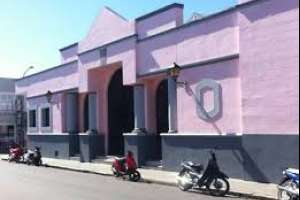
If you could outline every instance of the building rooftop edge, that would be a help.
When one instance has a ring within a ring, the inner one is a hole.
[[[61,52],[73,47],[78,46],[79,43],[77,42],[75,43],[74,43],[59,49],[60,53]]]
[[[168,5],[161,8],[153,11],[151,12],[141,16],[135,19],[137,21],[150,17],[156,14],[164,11],[174,7],[178,7],[183,8],[184,6],[184,4],[177,3],[173,3],[173,4]],[[68,45],[59,49],[59,51],[63,51],[76,46],[79,45],[79,42],[75,42],[75,43]],[[117,15],[123,19],[127,21],[129,20],[117,12],[115,11],[111,8],[107,6],[105,6],[103,7],[109,10]]]
[[[45,73],[49,71],[55,70],[59,68],[64,67],[68,65],[74,64],[78,62],[78,60],[74,60],[76,61],[73,61],[66,63],[53,67],[47,69],[33,74],[26,76],[23,78],[15,79],[16,82],[24,80],[32,77],[35,76]]]
[[[130,39],[134,37],[137,37],[137,34],[131,34],[133,35],[129,35],[122,38],[120,38],[116,40],[114,40],[105,44],[103,44],[94,48],[81,52],[77,52],[79,53],[76,55],[80,56],[87,53],[94,51],[98,49],[100,49],[108,46],[111,45],[121,42],[125,40]]]
[[[130,21],[128,19],[119,13],[108,6],[104,6],[104,8],[105,8],[111,12],[115,14],[121,18],[126,21]]]
[[[236,8],[242,7],[247,5],[252,4],[258,1],[266,1],[264,0],[252,0],[252,1],[240,3],[238,3],[234,6],[228,8],[212,14],[202,18],[202,19],[197,20],[187,23],[186,23],[181,26],[177,28],[179,28],[186,25],[192,24],[196,22],[210,18],[211,18],[218,15],[235,9]],[[153,16],[161,12],[163,12],[171,8],[175,7],[184,8],[184,4],[177,3],[173,3],[173,4],[168,5],[141,16],[135,19],[135,21],[139,21]],[[78,43],[80,42],[76,42],[72,44],[71,44],[60,49],[58,50],[63,51],[73,47],[80,44]],[[113,12],[125,20],[128,21],[128,19],[127,19],[120,14],[109,7],[107,6],[104,7]]]
[[[269,1],[267,0],[251,0],[253,1],[241,3],[227,8],[217,12],[211,14],[203,17],[203,18],[192,21],[185,23],[180,26],[176,27],[173,28],[159,33],[142,39],[139,39],[138,42],[141,42],[152,39],[153,38],[158,37],[165,34],[169,33],[173,31],[179,30],[186,27],[191,26],[198,23],[201,23],[208,20],[215,18],[227,13],[235,11],[240,8],[242,8],[246,6],[249,6],[260,1]]]
[[[171,8],[175,8],[176,7],[180,8],[184,8],[184,4],[177,3],[173,3],[173,4],[168,5],[161,8],[153,11],[144,15],[141,16],[135,19],[135,21],[140,21],[153,16],[157,14],[165,11]]]
[[[10,80],[13,81],[18,79],[16,78],[2,77],[0,75],[0,79],[5,80],[3,79],[8,80]]]
[[[246,6],[251,5],[260,1],[269,1],[267,0],[252,0],[252,1],[241,3],[236,5],[220,11],[207,16],[197,20],[187,23],[184,24],[180,26],[152,36],[145,38],[141,40],[138,40],[138,42],[142,42],[167,33],[195,24],[221,15],[228,12],[234,11],[239,8]],[[172,3],[174,4],[171,4],[154,11],[137,18],[136,17],[136,21],[142,20],[155,15],[159,13],[169,9],[173,7],[178,7],[183,8],[185,4],[176,3]],[[136,32],[135,34],[127,36],[126,37],[115,40],[108,43],[92,49],[82,52],[80,52],[76,55],[82,55],[106,46],[117,43],[124,40],[137,36]],[[59,65],[31,75],[18,79],[13,79],[17,82],[43,73],[71,64],[76,63],[79,61],[77,60]],[[77,42],[60,49],[60,51],[63,51],[67,49],[71,48],[79,44],[79,42]]]

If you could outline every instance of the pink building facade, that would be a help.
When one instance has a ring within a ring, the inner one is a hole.
[[[212,15],[187,23],[183,19],[183,4],[173,4],[138,18],[133,21],[129,21],[110,9],[105,7],[99,15],[83,40],[61,49],[62,64],[43,72],[26,77],[17,81],[16,86],[17,94],[25,95],[27,100],[28,126],[27,140],[29,146],[41,146],[44,156],[61,158],[78,157],[82,161],[91,161],[105,155],[121,155],[128,150],[134,151],[140,166],[146,165],[151,161],[160,161],[164,169],[177,170],[182,160],[191,160],[202,163],[207,161],[208,150],[217,149],[221,165],[231,177],[268,182],[278,181],[282,167],[299,166],[299,0],[287,0],[283,3],[279,0],[242,1],[234,7]],[[181,68],[177,77],[169,75],[176,68],[174,62]]]

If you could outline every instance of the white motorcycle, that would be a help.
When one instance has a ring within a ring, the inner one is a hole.
[[[34,150],[27,150],[24,156],[24,161],[27,165],[31,165],[40,166],[42,165],[42,158],[40,150],[41,149],[37,147],[36,146]]]
[[[278,199],[281,200],[299,200],[299,170],[297,169],[285,169],[287,170],[283,171],[284,178],[283,179],[279,185],[278,190],[279,188],[278,195]]]
[[[182,163],[182,169],[179,174],[177,178],[177,184],[180,189],[184,191],[187,191],[191,189],[202,189],[206,188],[212,196],[217,196],[222,197],[228,194],[230,190],[230,185],[228,181],[229,177],[224,173],[220,169],[217,162],[216,154],[212,150],[211,154],[211,158],[206,169],[204,171],[204,166],[200,165],[196,165],[192,162],[188,162]]]

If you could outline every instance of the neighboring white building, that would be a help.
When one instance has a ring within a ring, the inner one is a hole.
[[[14,141],[15,131],[16,130],[15,125],[16,114],[15,113],[15,80],[13,79],[4,78],[0,78],[0,151],[2,151],[6,149],[8,144],[10,141]]]

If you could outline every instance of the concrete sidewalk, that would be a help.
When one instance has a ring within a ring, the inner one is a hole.
[[[271,200],[277,199],[277,185],[273,184],[266,184],[254,182],[250,182],[234,179],[230,179],[231,191],[232,194],[240,196],[261,199],[273,199]],[[103,175],[112,176],[111,165],[107,164],[93,163],[82,163],[78,161],[70,160],[63,160],[57,159],[43,158],[43,162],[46,166],[56,168],[69,170],[88,173],[93,173]],[[177,173],[158,170],[146,169],[139,169],[142,175],[142,177],[145,182],[161,184],[172,186],[176,186],[176,179]],[[0,155],[0,160],[7,160],[8,156],[6,155]]]

